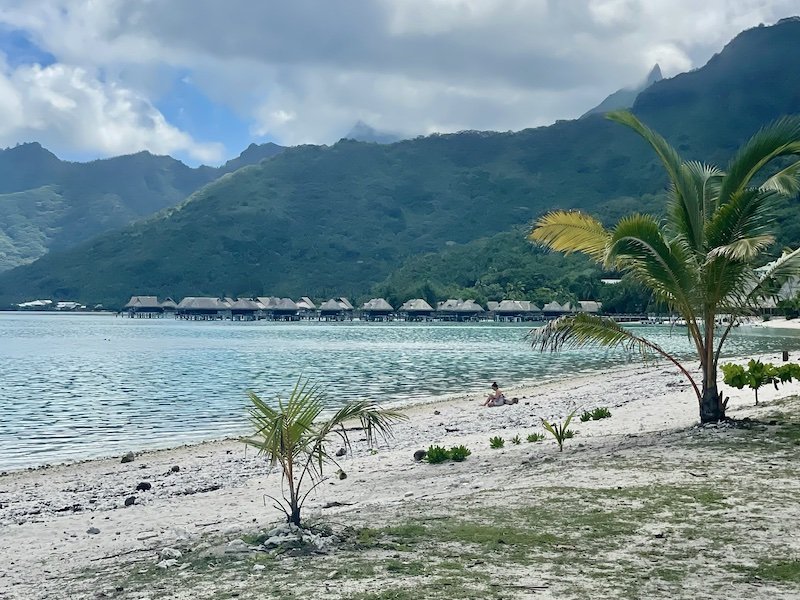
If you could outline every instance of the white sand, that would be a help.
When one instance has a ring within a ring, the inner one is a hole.
[[[281,516],[262,495],[280,493],[280,474],[268,476],[266,463],[238,441],[223,441],[139,454],[133,463],[121,464],[118,458],[5,474],[0,481],[0,599],[59,598],[59,580],[63,575],[121,560],[138,552],[150,552],[212,532],[235,533],[279,520]],[[515,468],[512,487],[538,486],[535,469],[521,476],[518,467],[522,458],[556,453],[555,442],[510,446],[509,438],[541,430],[540,418],[559,418],[572,408],[609,407],[614,415],[610,419],[585,423],[572,421],[578,437],[568,442],[602,450],[615,447],[622,437],[691,426],[698,421],[697,401],[689,386],[676,370],[661,363],[653,367],[637,366],[571,379],[537,388],[506,390],[507,397],[520,397],[518,405],[490,408],[480,407],[481,397],[463,397],[408,409],[410,420],[398,426],[392,446],[371,454],[363,442],[354,443],[354,456],[342,461],[349,478],[342,481],[332,478],[306,503],[306,514],[358,513],[362,520],[379,522],[382,509],[424,498],[448,498],[477,488],[498,489],[510,485],[512,464]],[[412,461],[413,452],[434,443],[444,445],[466,444],[474,452],[466,462],[435,469]],[[730,416],[746,416],[753,403],[752,390],[728,390]],[[772,387],[759,391],[763,401],[800,392],[800,384],[794,383],[775,391]],[[489,450],[488,437],[501,434],[508,441],[505,450]],[[575,475],[597,486],[603,485],[603,475],[589,472]],[[152,484],[152,490],[137,493],[136,485],[143,480]],[[349,504],[341,507],[322,509],[330,500]],[[125,497],[136,496],[136,505],[124,507]],[[778,363],[781,357],[766,354],[761,359]],[[100,529],[99,535],[86,533],[91,526]],[[174,464],[181,468],[176,474],[169,470]]]

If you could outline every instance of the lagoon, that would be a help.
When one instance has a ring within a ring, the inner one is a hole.
[[[532,350],[525,339],[530,324],[462,323],[189,322],[170,319],[143,320],[119,318],[112,315],[0,313],[0,469],[11,469],[122,453],[128,450],[164,447],[240,434],[247,430],[248,388],[265,397],[286,396],[299,375],[315,380],[326,390],[331,408],[358,397],[398,405],[467,393],[483,393],[494,379],[507,388],[517,384],[543,383],[593,371],[602,371],[637,360],[623,353],[592,349],[544,355]],[[800,334],[789,330],[738,328],[728,341],[727,355],[752,356],[783,349],[800,350]],[[661,326],[641,329],[664,347],[690,357],[692,349],[683,329]]]

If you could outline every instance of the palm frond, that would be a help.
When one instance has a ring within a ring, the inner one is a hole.
[[[779,157],[800,154],[800,116],[788,116],[777,120],[761,129],[744,144],[730,162],[720,192],[720,200],[723,205],[736,194],[746,188],[759,171],[772,161]]]
[[[631,215],[620,220],[613,231],[606,262],[615,264],[620,268],[631,273],[635,279],[653,291],[659,299],[683,313],[687,320],[691,318],[692,309],[694,305],[693,292],[696,286],[696,279],[693,275],[693,259],[684,252],[680,244],[670,242],[664,238],[661,226],[654,217],[647,215]]]
[[[800,277],[800,248],[783,255],[769,268],[755,284],[747,296],[748,301],[757,301],[764,298],[775,297],[786,282],[793,278]]]
[[[753,239],[761,239],[771,234],[774,226],[773,217],[774,201],[778,198],[775,192],[753,188],[746,188],[735,193],[727,202],[720,206],[706,225],[706,238],[711,253],[716,254],[729,254],[729,252],[714,250],[732,245],[742,240]]]
[[[606,118],[613,121],[627,126],[632,129],[642,137],[654,150],[661,160],[667,172],[669,179],[673,182],[677,181],[679,177],[679,173],[682,161],[676,150],[660,135],[645,125],[628,110],[621,110],[607,113]]]
[[[540,218],[529,235],[528,239],[550,249],[568,254],[574,252],[580,252],[586,254],[598,262],[602,262],[605,255],[606,247],[609,237],[609,233],[597,219],[577,211],[553,211]]]
[[[765,181],[759,188],[765,191],[774,191],[784,196],[790,197],[800,193],[800,161],[797,161],[775,174]]]
[[[532,346],[541,351],[557,352],[565,348],[581,348],[592,345],[598,345],[609,348],[620,348],[628,352],[639,354],[644,362],[655,354],[669,360],[681,371],[691,384],[699,400],[701,395],[698,387],[692,376],[678,360],[655,343],[634,333],[607,317],[578,313],[557,318],[541,328],[531,330],[528,335]]]

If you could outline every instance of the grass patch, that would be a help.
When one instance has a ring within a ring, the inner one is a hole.
[[[743,573],[750,580],[761,580],[777,582],[781,582],[800,583],[800,559],[796,558],[788,560],[765,560],[752,567],[737,567],[737,570]]]

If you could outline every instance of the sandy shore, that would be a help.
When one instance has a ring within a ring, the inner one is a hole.
[[[264,500],[264,494],[280,494],[280,474],[269,475],[264,460],[235,440],[140,453],[133,462],[122,464],[118,458],[6,474],[0,477],[0,571],[0,599],[95,597],[95,589],[72,588],[67,594],[62,582],[83,570],[144,556],[151,562],[162,547],[192,544],[206,534],[236,535],[278,521],[282,516]],[[410,420],[399,425],[392,444],[372,454],[362,441],[356,440],[353,456],[343,459],[347,479],[330,478],[306,504],[307,516],[352,514],[365,523],[380,522],[384,511],[416,501],[457,497],[476,489],[501,489],[509,485],[510,468],[529,456],[556,455],[555,443],[511,445],[500,451],[489,449],[488,438],[497,434],[507,439],[541,430],[541,418],[559,418],[573,408],[610,407],[613,417],[599,422],[572,422],[578,436],[569,443],[601,453],[628,437],[689,427],[698,422],[696,400],[686,381],[673,369],[661,363],[651,367],[637,366],[594,374],[535,388],[507,390],[507,396],[520,398],[519,404],[493,408],[480,407],[481,398],[469,395],[407,409]],[[467,462],[436,470],[411,458],[414,451],[434,445],[466,444],[474,452]],[[730,416],[742,417],[752,411],[752,391],[728,390]],[[800,384],[794,383],[775,391],[772,387],[759,392],[763,400],[800,393]],[[535,471],[528,476],[514,475],[514,487],[534,485]],[[585,472],[577,476],[602,486],[603,474]],[[778,355],[763,355],[758,358],[779,363]],[[144,492],[135,488],[144,481],[152,487]],[[343,505],[326,508],[333,501]],[[124,501],[136,497],[130,507]]]

